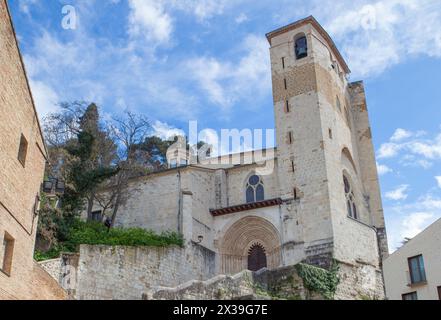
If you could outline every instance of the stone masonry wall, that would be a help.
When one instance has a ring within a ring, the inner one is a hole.
[[[124,247],[90,246],[85,245],[81,246],[79,264],[77,275],[77,285],[76,298],[80,300],[138,300],[154,286],[177,286],[183,283],[194,279],[199,280],[205,280],[214,277],[214,253],[195,244],[190,244],[185,248],[173,246],[164,248],[150,247]]]
[[[249,300],[281,299],[296,300],[303,300],[308,299],[313,300],[324,299],[320,294],[310,292],[304,285],[302,280],[298,275],[295,266],[270,270],[264,269],[258,272],[243,271],[233,276],[220,275],[207,281],[191,281],[175,288],[156,287],[152,293],[143,295],[143,300]]]

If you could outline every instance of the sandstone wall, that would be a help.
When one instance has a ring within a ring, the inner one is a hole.
[[[143,295],[143,299],[148,300],[254,300],[278,299],[291,300],[319,300],[324,298],[318,293],[309,291],[304,285],[303,281],[298,275],[295,266],[270,270],[264,269],[258,272],[244,271],[232,276],[220,275],[212,279],[205,281],[191,281],[175,288],[156,287],[153,292]]]
[[[142,294],[149,292],[153,286],[177,286],[192,279],[205,280],[214,277],[214,253],[194,244],[185,248],[175,247],[158,248],[154,247],[118,247],[96,246],[81,246],[79,264],[77,272],[77,285],[76,298],[80,300],[138,300],[142,298]]]
[[[44,143],[26,76],[5,0],[0,0],[0,151],[0,243],[3,244],[3,238],[13,239],[13,243],[11,270],[6,272],[1,270],[4,266],[0,265],[0,299],[61,299],[65,298],[65,293],[49,275],[37,264],[33,260],[33,254],[38,217],[35,210],[36,200],[43,178],[46,159]],[[19,148],[22,135],[27,141],[26,161],[22,163],[18,160]],[[0,262],[5,254],[0,247]]]

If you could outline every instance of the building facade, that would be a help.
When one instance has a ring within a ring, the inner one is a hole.
[[[187,241],[197,243],[216,254],[216,274],[235,274],[245,269],[256,270],[265,267],[270,269],[305,262],[328,268],[335,259],[340,265],[341,282],[337,295],[341,299],[362,297],[383,298],[382,259],[388,255],[387,243],[380,190],[363,82],[349,83],[347,79],[350,70],[330,37],[312,16],[267,34],[270,46],[277,145],[276,149],[250,152],[207,159],[196,164],[190,161],[188,165],[177,166],[186,162],[181,159],[169,159],[172,166],[169,170],[134,179],[130,186],[131,197],[117,215],[116,225],[126,227],[141,227],[159,232],[172,230],[182,233]],[[182,152],[177,151],[173,153],[182,158]],[[256,158],[265,158],[264,165]]]
[[[384,262],[384,277],[385,281],[387,298],[391,300],[441,300],[441,253],[440,249],[441,241],[441,218],[418,235],[409,241],[399,249],[388,257]]]
[[[65,293],[58,285],[33,259],[34,248],[38,216],[39,191],[43,178],[47,155],[40,126],[17,43],[6,0],[0,0],[0,111],[1,116],[0,127],[0,299],[60,299],[65,297]]]

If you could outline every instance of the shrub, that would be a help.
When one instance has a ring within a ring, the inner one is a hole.
[[[164,247],[172,245],[183,246],[184,242],[182,235],[172,232],[165,232],[161,234],[157,234],[152,231],[145,230],[140,228],[127,228],[129,229],[117,228],[107,229],[102,223],[88,223],[76,220],[70,228],[66,241],[60,243],[47,252],[36,251],[34,256],[35,260],[40,261],[51,259],[59,257],[61,252],[77,252],[79,245],[83,244],[92,245],[125,246],[145,246]]]
[[[170,232],[166,232],[159,235],[153,232],[139,228],[130,228],[126,229],[120,228],[113,228],[109,230],[103,225],[100,223],[91,223],[77,222],[72,231],[69,242],[70,245],[77,246],[81,244],[98,245],[121,246],[165,246],[174,245],[183,246],[183,238],[176,233]]]

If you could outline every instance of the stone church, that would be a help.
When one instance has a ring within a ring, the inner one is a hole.
[[[124,227],[140,227],[157,231],[175,231],[183,234],[187,242],[201,246],[215,254],[215,274],[234,274],[246,269],[256,271],[265,268],[272,269],[304,262],[328,268],[333,260],[339,262],[341,277],[340,291],[364,291],[380,298],[384,297],[382,274],[382,259],[388,255],[387,241],[379,183],[363,82],[348,83],[349,68],[330,36],[312,16],[266,34],[270,46],[277,148],[262,152],[271,155],[275,170],[261,175],[261,163],[244,161],[256,152],[248,152],[220,157],[216,163],[207,158],[202,164],[173,159],[174,152],[168,157],[171,165],[169,169],[132,180],[130,186],[132,194],[128,202],[118,213],[116,225]],[[229,161],[234,157],[240,160],[239,164]]]

